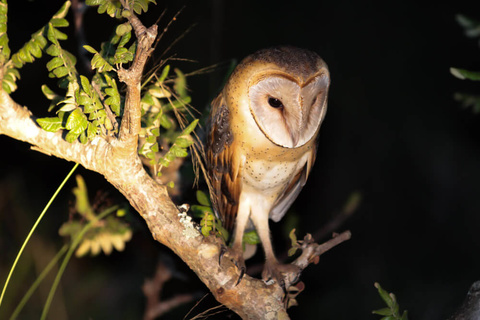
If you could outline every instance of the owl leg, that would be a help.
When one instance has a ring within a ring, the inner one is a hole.
[[[277,259],[274,253],[270,237],[270,234],[268,222],[268,214],[252,214],[251,217],[261,241],[265,254],[266,259],[264,269],[262,273],[262,277],[265,282],[272,280],[275,280],[282,288],[286,293],[288,288],[293,281],[289,281],[289,279],[294,279],[298,278],[300,271],[297,266],[290,264],[280,264]]]
[[[245,261],[243,254],[243,236],[250,214],[250,207],[246,201],[240,202],[240,203],[235,223],[234,237],[234,241],[231,249],[226,248],[222,248],[222,249],[219,257],[220,261],[223,255],[227,256],[232,259],[232,260],[240,271],[240,275],[236,283],[236,286],[240,282],[244,275],[246,270]]]

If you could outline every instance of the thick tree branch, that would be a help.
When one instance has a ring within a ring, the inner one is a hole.
[[[104,172],[107,164],[107,154],[111,152],[111,145],[103,138],[97,137],[88,144],[82,144],[78,141],[69,144],[63,137],[64,132],[59,132],[53,133],[45,131],[35,122],[36,119],[27,108],[19,105],[4,91],[0,89],[0,133],[25,142],[32,144],[34,149],[48,155],[52,155],[69,161],[78,162],[86,168],[98,172]]]

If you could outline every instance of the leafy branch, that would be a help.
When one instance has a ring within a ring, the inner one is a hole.
[[[408,314],[405,310],[401,315],[399,311],[399,306],[396,297],[393,293],[389,293],[381,287],[379,283],[375,283],[374,285],[377,289],[380,296],[387,306],[386,308],[378,309],[371,313],[383,316],[380,320],[408,320]]]

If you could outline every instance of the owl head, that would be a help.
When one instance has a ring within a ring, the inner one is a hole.
[[[295,148],[303,146],[315,136],[325,115],[327,103],[327,95],[330,82],[330,78],[327,65],[316,53],[303,49],[287,46],[260,50],[245,58],[237,67],[230,78],[227,87],[235,91],[239,89],[246,92],[240,93],[244,98],[241,102],[243,108],[248,108],[259,128],[272,143],[287,148]]]

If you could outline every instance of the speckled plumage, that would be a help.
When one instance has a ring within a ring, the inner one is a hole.
[[[295,199],[306,182],[315,158],[318,132],[326,110],[328,88],[330,82],[328,68],[321,58],[311,51],[290,47],[277,47],[259,51],[245,58],[235,69],[221,93],[212,103],[207,141],[207,168],[211,186],[211,196],[214,209],[228,230],[234,230],[233,254],[239,265],[243,266],[242,249],[242,236],[250,220],[257,230],[263,245],[266,257],[266,268],[264,278],[279,276],[273,269],[278,265],[271,245],[268,224],[268,218],[279,221]]]

